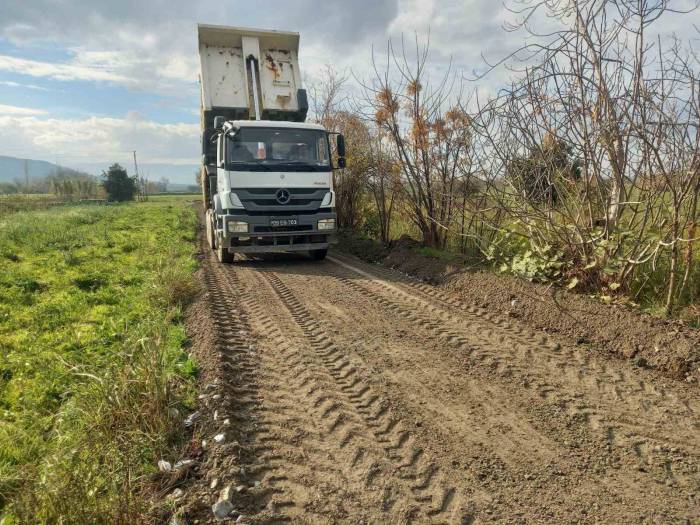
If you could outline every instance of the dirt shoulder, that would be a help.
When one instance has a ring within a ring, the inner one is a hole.
[[[344,237],[336,249],[356,256],[361,259],[401,271],[459,296],[462,300],[493,312],[518,319],[536,329],[565,338],[573,344],[616,358],[632,360],[639,367],[653,369],[666,376],[696,384],[700,379],[700,331],[686,326],[678,321],[668,321],[634,310],[627,306],[603,303],[593,298],[568,292],[560,288],[533,283],[512,276],[502,275],[482,270],[469,270],[459,261],[448,261],[426,256],[418,252],[418,244],[404,239],[386,250],[373,241]]]

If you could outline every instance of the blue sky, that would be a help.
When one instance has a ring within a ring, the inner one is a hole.
[[[500,3],[489,0],[356,0],[352,2],[305,0],[138,0],[26,0],[0,3],[0,154],[46,160],[97,173],[116,160],[131,168],[131,150],[137,149],[142,169],[153,178],[166,177],[173,181],[191,183],[199,161],[197,22],[299,31],[301,35],[300,58],[306,84],[316,83],[326,63],[364,78],[370,74],[371,47],[384,48],[388,39],[416,33],[425,38],[430,28],[434,68],[445,68],[451,56],[456,68],[467,73],[483,65],[482,53],[493,60],[524,43],[523,34],[503,32],[502,24],[514,17]],[[689,15],[669,17],[664,23],[665,30],[683,35],[694,31],[693,24],[700,25],[697,11]],[[498,82],[498,75],[478,87],[487,89]],[[683,7],[693,0],[674,0]]]
[[[397,0],[358,0],[350,10],[347,3],[307,0],[223,1],[158,0],[29,0],[0,3],[0,155],[41,159],[97,173],[116,160],[131,169],[131,150],[137,150],[141,168],[153,178],[164,176],[173,181],[191,183],[199,162],[199,100],[196,22],[300,31],[302,35],[302,66],[307,79],[331,61],[341,68],[354,68],[361,55],[366,61],[372,41],[385,41],[389,25],[400,12]]]

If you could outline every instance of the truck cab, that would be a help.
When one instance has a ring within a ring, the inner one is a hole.
[[[327,132],[323,126],[305,122],[308,106],[301,84],[297,55],[300,36],[296,33],[216,26],[199,25],[202,108],[202,185],[206,214],[207,239],[221,262],[232,262],[236,253],[307,252],[315,259],[323,259],[330,244],[335,241],[336,223],[333,169],[344,167],[345,146],[343,136]],[[333,162],[334,149],[337,160]]]

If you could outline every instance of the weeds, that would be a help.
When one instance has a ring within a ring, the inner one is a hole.
[[[86,275],[86,276],[75,279],[71,282],[81,290],[86,291],[93,292],[108,283],[102,276],[96,275]]]
[[[192,381],[197,368],[186,352],[187,341],[182,323],[182,311],[197,292],[191,275],[194,270],[193,243],[182,239],[194,239],[195,215],[184,202],[156,202],[106,207],[56,208],[46,212],[17,212],[0,227],[0,253],[16,255],[16,260],[0,257],[0,498],[0,523],[135,523],[145,508],[144,488],[155,470],[156,459],[179,445],[178,416],[193,402]]]

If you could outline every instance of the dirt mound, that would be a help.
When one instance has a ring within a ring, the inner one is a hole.
[[[391,251],[374,240],[355,236],[349,235],[341,231],[339,234],[339,241],[342,245],[344,250],[355,255],[368,262],[378,262],[384,259]]]
[[[409,238],[402,238],[395,242],[380,260],[382,264],[436,285],[461,297],[464,301],[520,320],[539,330],[565,337],[575,344],[620,358],[631,359],[640,367],[655,369],[672,378],[693,381],[700,379],[700,331],[684,326],[681,322],[663,320],[621,305],[605,304],[593,298],[568,292],[558,287],[535,284],[515,277],[491,273],[486,271],[465,269],[465,261],[459,259],[449,260],[426,256],[418,252],[420,244]],[[364,252],[341,242],[340,249],[364,259]]]
[[[454,275],[464,270],[466,259],[457,256],[444,259],[422,255],[418,251],[421,247],[419,243],[407,236],[403,236],[392,244],[385,258],[380,262],[389,267],[399,269],[405,273],[417,277],[422,280],[434,284],[439,284]]]
[[[481,271],[473,272],[462,272],[445,280],[440,286],[453,291],[463,298],[490,310],[521,319],[531,326],[549,333],[563,335],[578,344],[633,360],[638,366],[655,368],[676,379],[685,379],[695,372],[700,365],[700,335],[697,330],[690,329],[677,322],[670,322],[641,313],[620,305],[607,305],[588,297],[569,293],[559,288],[536,284],[514,278]]]

